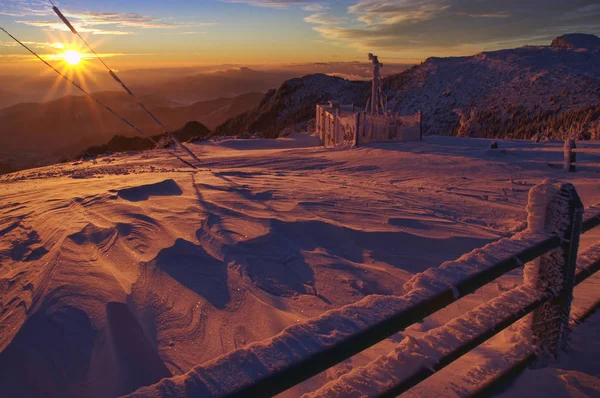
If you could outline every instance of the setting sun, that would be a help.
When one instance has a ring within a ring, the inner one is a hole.
[[[62,55],[64,59],[68,64],[72,65],[76,65],[80,63],[81,59],[81,54],[74,50],[70,50],[68,51],[67,51]]]

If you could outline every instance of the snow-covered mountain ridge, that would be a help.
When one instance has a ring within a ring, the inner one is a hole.
[[[598,138],[600,134],[600,47],[596,44],[600,39],[592,35],[570,34],[556,38],[551,46],[532,46],[481,53],[471,56],[443,58],[429,58],[421,64],[401,73],[384,78],[385,91],[390,103],[390,108],[403,114],[412,114],[421,109],[424,113],[424,133],[430,134],[514,138],[529,138],[540,132],[556,139],[575,133],[582,138]],[[258,107],[226,122],[216,130],[226,135],[247,132],[260,132],[269,137],[276,136],[292,125],[307,121],[314,117],[314,104],[330,99],[364,106],[369,95],[370,83],[348,81],[324,75],[311,75],[288,81],[277,90],[271,90]]]
[[[363,106],[370,89],[370,83],[362,81],[355,82],[336,77],[323,74],[314,74],[303,77],[289,80],[276,90],[270,90],[256,108],[227,121],[216,129],[217,133],[226,134],[235,134],[243,132],[260,133],[267,137],[276,137],[286,128],[309,120],[314,117],[315,105],[331,99],[335,99],[344,103],[357,103]]]
[[[470,136],[517,138],[528,138],[546,128],[553,138],[565,133],[576,122],[581,133],[600,130],[597,122],[600,116],[600,51],[597,47],[585,48],[564,47],[555,45],[531,47],[485,52],[470,57],[430,58],[420,65],[403,74],[392,76],[386,80],[386,92],[396,103],[395,110],[407,114],[422,110],[424,114],[424,131],[429,134],[454,134]]]

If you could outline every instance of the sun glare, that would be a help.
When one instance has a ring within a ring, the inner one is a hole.
[[[62,55],[64,59],[68,64],[73,65],[77,65],[80,63],[81,59],[81,54],[74,50],[70,50],[68,51],[67,51]]]

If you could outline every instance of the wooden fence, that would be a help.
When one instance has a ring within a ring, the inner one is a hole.
[[[504,375],[499,380],[525,367],[535,355],[556,356],[566,345],[573,288],[600,269],[598,243],[578,256],[580,235],[600,225],[600,212],[583,220],[584,207],[574,187],[570,184],[555,185],[544,183],[532,188],[529,195],[527,231],[477,249],[453,262],[429,269],[413,278],[427,283],[401,297],[391,296],[369,297],[303,324],[290,327],[271,340],[252,344],[249,348],[242,348],[208,364],[199,366],[186,375],[178,378],[182,384],[167,379],[133,397],[152,393],[152,388],[180,396],[268,397],[276,395],[322,372],[420,321],[509,272],[524,266],[524,284],[509,291],[492,300],[502,305],[483,309],[494,314],[488,322],[470,327],[461,339],[454,339],[440,351],[435,363],[409,363],[396,374],[390,375],[384,387],[378,386],[369,391],[368,396],[392,397],[403,393],[527,315],[532,314],[529,323],[537,350]],[[480,316],[477,312],[486,302],[441,328],[464,324],[473,325],[472,320]],[[520,298],[506,306],[501,301],[516,298]],[[339,325],[333,335],[323,328],[332,328]],[[496,386],[492,383],[484,387],[487,393]],[[222,378],[236,383],[217,383]],[[301,341],[309,341],[309,346],[302,346]],[[407,355],[411,361],[420,358]],[[326,322],[328,318],[334,318],[335,322]],[[327,337],[319,342],[319,336]],[[497,307],[506,309],[496,312]]]
[[[394,397],[404,392],[451,363],[526,315],[533,312],[532,329],[542,351],[554,355],[565,347],[573,288],[600,269],[600,258],[587,267],[576,272],[576,262],[580,235],[600,225],[600,213],[583,222],[583,205],[574,187],[569,184],[564,184],[555,198],[548,203],[549,208],[538,209],[541,217],[548,216],[542,227],[549,231],[551,236],[511,257],[468,278],[457,285],[446,289],[429,299],[421,302],[329,348],[268,376],[228,395],[238,397],[261,396],[273,396],[339,363],[430,315],[503,275],[531,261],[537,261],[539,271],[537,288],[543,290],[543,294],[510,316],[498,319],[494,326],[456,348],[442,357],[436,366],[421,368],[390,389],[373,395],[385,397]]]
[[[359,111],[351,112],[347,109],[340,111],[341,108],[327,108],[321,105],[316,105],[316,129],[324,147],[346,146],[351,147],[371,142],[387,142],[391,141],[406,142],[422,140],[422,123],[423,115],[421,111],[413,115],[407,115],[403,116],[390,112],[384,114],[372,115]]]

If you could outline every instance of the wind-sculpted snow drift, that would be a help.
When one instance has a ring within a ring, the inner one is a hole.
[[[378,323],[456,284],[468,275],[516,255],[534,243],[542,241],[545,237],[526,232],[488,245],[456,260],[444,263],[438,268],[431,268],[414,276],[403,286],[407,294],[402,296],[382,296],[372,295],[356,303],[326,313],[305,323],[289,327],[273,338],[238,350],[194,369],[185,375],[163,380],[155,386],[141,389],[129,397],[158,397],[169,396],[192,397],[214,397],[223,396],[251,383],[338,343],[346,338]],[[430,334],[421,346],[409,337],[396,350],[393,359],[385,357],[362,373],[355,372],[321,391],[317,391],[314,396],[354,396],[359,397],[385,391],[379,384],[390,386],[403,374],[409,374],[429,361],[433,363],[446,351],[444,344],[451,347],[453,339],[466,339],[478,330],[489,326],[498,310],[508,311],[517,307],[518,302],[535,298],[537,293],[524,289],[518,294],[505,294],[517,301],[513,306],[500,303],[494,308],[478,308],[472,317],[479,318],[479,322],[457,321],[453,329]],[[368,370],[373,370],[378,374],[386,373],[387,377],[379,377]],[[395,377],[390,377],[390,369],[397,369],[391,373]]]
[[[309,350],[372,322],[376,317],[404,305],[401,296],[414,289],[413,282],[420,280],[414,299],[440,284],[436,268],[409,282],[415,274],[524,229],[527,189],[556,172],[546,163],[560,160],[560,154],[542,151],[532,142],[499,141],[504,152],[489,151],[489,142],[445,137],[428,137],[421,143],[374,145],[350,151],[331,151],[307,146],[307,136],[277,140],[230,140],[189,145],[205,161],[201,170],[185,168],[162,150],[136,154],[119,154],[0,176],[0,392],[9,397],[104,397],[125,395],[175,376],[183,380],[192,369],[222,363],[222,356],[252,352],[252,343],[310,331],[311,322],[323,320],[321,332],[313,338],[300,340],[298,348]],[[591,154],[572,178],[586,203],[599,202],[595,160]],[[304,392],[315,390],[357,365],[368,363],[396,344],[390,339],[379,352],[361,354],[346,367],[313,379]],[[341,324],[327,321],[367,302],[378,306],[364,308],[355,323]],[[453,311],[425,321],[425,326],[443,324],[456,316]],[[490,296],[488,292],[463,305],[469,310]],[[248,372],[266,372],[262,365]],[[284,350],[265,360],[287,354]],[[259,365],[261,357],[249,362]]]

